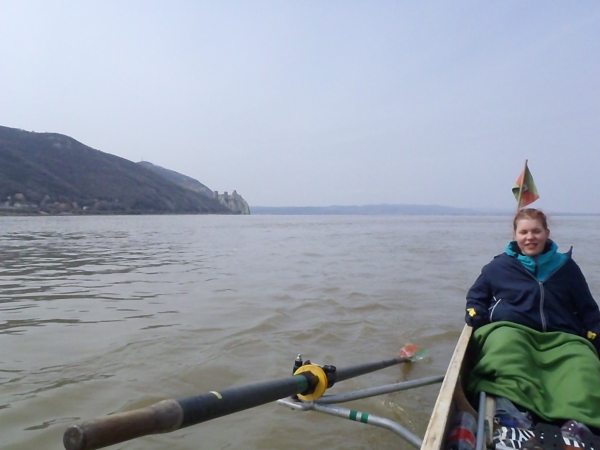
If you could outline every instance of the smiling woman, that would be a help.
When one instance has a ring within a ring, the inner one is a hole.
[[[600,312],[581,270],[571,257],[571,249],[566,253],[559,253],[557,244],[549,239],[550,232],[545,214],[538,210],[529,208],[518,212],[513,222],[515,240],[509,243],[505,251],[482,269],[481,274],[467,294],[466,322],[476,329],[474,336],[475,364],[467,388],[473,396],[481,392],[507,398],[546,423],[563,422],[573,419],[589,426],[600,428],[599,410],[595,406],[600,400],[594,397],[600,389],[600,362],[597,355],[600,350]]]
[[[591,294],[584,276],[579,267],[571,257],[571,249],[566,253],[559,253],[557,244],[549,239],[550,231],[547,226],[547,219],[544,213],[536,209],[528,208],[519,211],[513,221],[515,240],[510,242],[504,252],[483,268],[480,275],[467,294],[467,309],[466,320],[469,325],[478,328],[490,322],[507,321],[518,323],[539,331],[561,331],[585,337],[600,349],[600,338],[596,341],[595,336],[600,333],[600,312],[596,303]]]

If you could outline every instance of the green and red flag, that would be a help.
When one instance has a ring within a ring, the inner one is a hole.
[[[532,176],[526,161],[524,170],[519,176],[512,191],[518,203],[518,208],[526,206],[534,202],[540,197],[539,195]]]

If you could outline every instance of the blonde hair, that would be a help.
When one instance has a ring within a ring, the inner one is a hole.
[[[540,210],[533,208],[524,208],[517,212],[514,218],[513,223],[513,230],[516,231],[518,221],[524,219],[538,220],[546,232],[548,230],[547,219],[546,215]]]

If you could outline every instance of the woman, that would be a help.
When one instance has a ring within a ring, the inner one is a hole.
[[[502,254],[497,256],[483,268],[480,275],[467,294],[466,323],[474,327],[475,364],[466,388],[473,394],[482,391],[507,398],[547,421],[574,419],[591,426],[600,427],[600,361],[598,355],[600,348],[600,311],[578,266],[571,257],[571,250],[559,254],[557,245],[551,240],[546,217],[540,210],[529,208],[519,211],[513,220],[514,239]]]
[[[491,322],[506,321],[514,322],[539,331],[561,331],[587,337],[600,351],[600,311],[590,292],[588,285],[579,267],[571,257],[572,248],[566,254],[558,253],[558,246],[549,238],[550,232],[547,226],[547,218],[541,211],[531,208],[519,210],[513,221],[514,240],[509,243],[504,253],[498,256],[482,269],[482,273],[468,292],[466,322],[475,328]]]

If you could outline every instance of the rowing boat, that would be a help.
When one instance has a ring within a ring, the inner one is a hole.
[[[475,409],[467,400],[463,390],[463,382],[466,382],[472,364],[467,355],[467,348],[472,336],[472,327],[465,326],[459,338],[439,392],[420,450],[443,450],[449,448],[450,435],[455,433],[456,421],[454,415],[466,411],[476,419],[474,450],[489,448],[497,450],[510,450],[526,448],[562,450],[600,449],[600,437],[592,434],[587,427],[571,419],[560,428],[555,424],[540,420],[534,425],[529,420],[526,427],[520,428],[513,424],[509,425],[497,413],[503,408],[499,405],[507,400],[482,392],[478,392],[478,402]],[[516,410],[515,417],[521,413]]]

